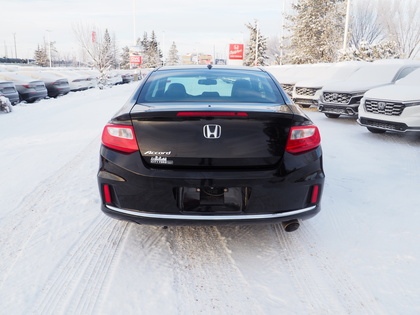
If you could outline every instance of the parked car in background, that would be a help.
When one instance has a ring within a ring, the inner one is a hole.
[[[15,85],[17,92],[18,90],[20,100],[28,103],[32,103],[38,101],[47,97],[48,95],[47,89],[44,82],[41,80],[34,79],[30,77],[13,72],[0,72],[0,81],[12,81]]]
[[[348,61],[346,62],[340,62],[333,65],[324,71],[320,71],[317,75],[312,77],[312,78],[296,82],[293,88],[292,98],[295,103],[303,107],[318,106],[322,87],[326,85],[344,80],[348,78],[352,74],[363,66],[367,64],[366,62],[358,61]]]
[[[116,84],[121,84],[123,83],[123,79],[121,75],[121,74],[114,72],[108,72],[106,76],[106,84],[109,86],[118,85]]]
[[[19,94],[14,83],[11,81],[0,81],[0,94],[1,94],[7,98],[8,98],[11,104],[14,105],[20,102]]]
[[[67,78],[63,78],[53,74],[37,71],[20,71],[19,73],[34,79],[38,79],[44,81],[46,87],[48,92],[48,96],[54,98],[60,96],[65,95],[70,92],[70,86],[68,82]]]
[[[281,85],[283,89],[287,94],[291,99],[293,95],[293,89],[296,83],[303,80],[310,78],[316,77],[316,76],[321,74],[327,70],[335,64],[319,63],[321,64],[313,64],[295,65],[292,67],[288,68],[286,72],[278,77],[274,75]]]
[[[69,70],[46,70],[45,73],[53,74],[54,75],[67,79],[70,87],[70,91],[74,92],[79,91],[87,90],[89,88],[90,84],[87,74],[82,74]]]
[[[403,132],[410,131],[420,131],[420,68],[410,73],[406,77],[399,80],[392,86],[380,87],[367,91],[362,99],[358,115],[358,122],[361,126],[365,126],[370,131],[374,133],[383,133],[387,131]]]
[[[87,84],[88,89],[95,88],[97,87],[98,83],[99,72],[98,71],[90,70],[85,70],[81,69],[83,70],[74,70],[74,72],[78,73],[84,76],[86,76]]]
[[[300,225],[297,220],[310,218],[319,212],[324,178],[319,130],[299,107],[291,102],[275,79],[267,72],[259,68],[210,66],[163,67],[153,70],[140,84],[133,96],[103,129],[98,179],[103,211],[111,217],[146,224],[177,225],[210,224],[242,224],[282,222],[286,231],[293,231]]]
[[[127,70],[118,70],[117,72],[121,75],[122,79],[122,83],[124,84],[129,83],[133,81],[134,81],[134,72]]]
[[[328,84],[323,87],[321,95],[320,102],[318,109],[322,112],[329,118],[337,118],[341,115],[347,115],[357,117],[360,102],[365,92],[373,88],[392,84],[405,76],[420,66],[420,62],[411,60],[382,60],[365,66],[354,73],[347,79],[341,82]]]

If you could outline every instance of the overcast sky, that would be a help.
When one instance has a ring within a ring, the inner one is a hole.
[[[50,36],[51,41],[56,42],[56,47],[60,54],[78,54],[79,49],[75,38],[73,29],[74,25],[94,25],[100,29],[108,29],[111,35],[114,34],[120,47],[133,45],[135,36],[142,37],[144,32],[151,33],[154,29],[161,47],[165,55],[174,41],[180,53],[197,52],[216,54],[226,51],[228,43],[240,43],[250,35],[244,24],[258,20],[262,35],[269,37],[281,34],[283,5],[289,11],[292,0],[261,0],[257,1],[235,0],[212,0],[208,1],[190,0],[30,0],[3,0],[1,5],[0,34],[1,43],[0,56],[15,57],[15,41],[18,58],[33,58],[35,48]]]

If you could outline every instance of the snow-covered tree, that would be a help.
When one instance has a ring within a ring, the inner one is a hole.
[[[162,65],[162,58],[163,56],[161,51],[159,47],[159,42],[158,44],[157,39],[154,31],[152,31],[148,49],[149,65],[150,68],[154,68]]]
[[[365,42],[372,44],[384,38],[384,30],[380,22],[380,19],[378,13],[378,7],[379,5],[377,0],[372,1],[359,1],[354,4],[351,16],[350,31],[351,36],[349,41],[350,47],[354,46],[354,47],[358,48],[360,43]]]
[[[103,44],[101,48],[102,51],[101,54],[102,56],[103,54],[104,62],[105,63],[111,66],[113,61],[113,44],[112,44],[110,35],[108,31],[108,29],[105,29]]]
[[[149,40],[147,32],[144,32],[143,39],[138,39],[136,45],[141,46],[143,62],[142,65],[145,68],[154,68],[162,65],[162,58],[163,56],[159,47],[159,43],[157,41],[156,36],[153,30]]]
[[[385,40],[380,42],[372,44],[366,41],[362,41],[359,43],[359,47],[353,46],[345,50],[340,52],[339,60],[342,61],[356,60],[361,61],[371,61],[383,59],[397,59],[401,57],[401,53],[399,52],[397,44],[394,42]]]
[[[130,47],[126,46],[122,48],[122,53],[120,54],[121,60],[121,68],[124,69],[130,69],[130,55],[129,48]]]
[[[49,65],[49,60],[47,50],[45,46],[40,46],[38,43],[38,46],[34,53],[35,64],[39,66],[44,66],[44,67]]]
[[[381,3],[380,9],[381,21],[385,28],[389,39],[395,42],[402,53],[404,58],[415,58],[420,52],[420,0],[414,0],[400,1],[398,0],[392,0]]]
[[[179,57],[177,48],[175,42],[173,42],[170,48],[167,61],[166,60],[166,65],[171,66],[179,64],[180,59]]]
[[[345,0],[298,0],[292,7],[296,14],[285,16],[289,22],[287,26],[291,34],[290,39],[290,51],[288,57],[290,63],[306,63],[329,62],[336,61],[338,50],[342,47],[344,30],[345,6]]]
[[[257,21],[254,21],[254,24],[249,23],[245,25],[250,31],[250,35],[248,44],[246,48],[244,60],[244,65],[248,66],[257,65],[261,66],[265,66],[268,58],[267,53],[267,37],[264,37],[259,30]]]
[[[104,30],[104,35],[102,35],[102,31],[97,28],[93,26],[86,26],[78,25],[73,28],[78,41],[83,50],[89,58],[92,65],[95,68],[100,72],[101,82],[103,84],[108,71],[112,66],[114,59],[113,57],[115,54],[113,50],[115,46],[112,42],[111,38],[107,29]]]

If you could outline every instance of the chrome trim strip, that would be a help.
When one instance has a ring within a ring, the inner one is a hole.
[[[160,214],[140,212],[126,209],[123,209],[108,205],[104,206],[109,209],[116,212],[131,215],[137,217],[160,219],[187,220],[209,221],[232,220],[242,220],[265,219],[271,219],[285,217],[299,214],[311,211],[317,208],[313,206],[306,208],[282,213],[272,214],[266,214],[244,215],[216,215],[212,216],[206,215],[180,215]]]

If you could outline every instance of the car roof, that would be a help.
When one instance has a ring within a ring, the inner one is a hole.
[[[176,70],[199,70],[210,69],[208,70],[214,69],[227,70],[240,71],[242,70],[260,72],[265,72],[265,70],[264,70],[259,67],[237,66],[221,65],[180,65],[178,66],[163,66],[155,69],[154,71]]]

